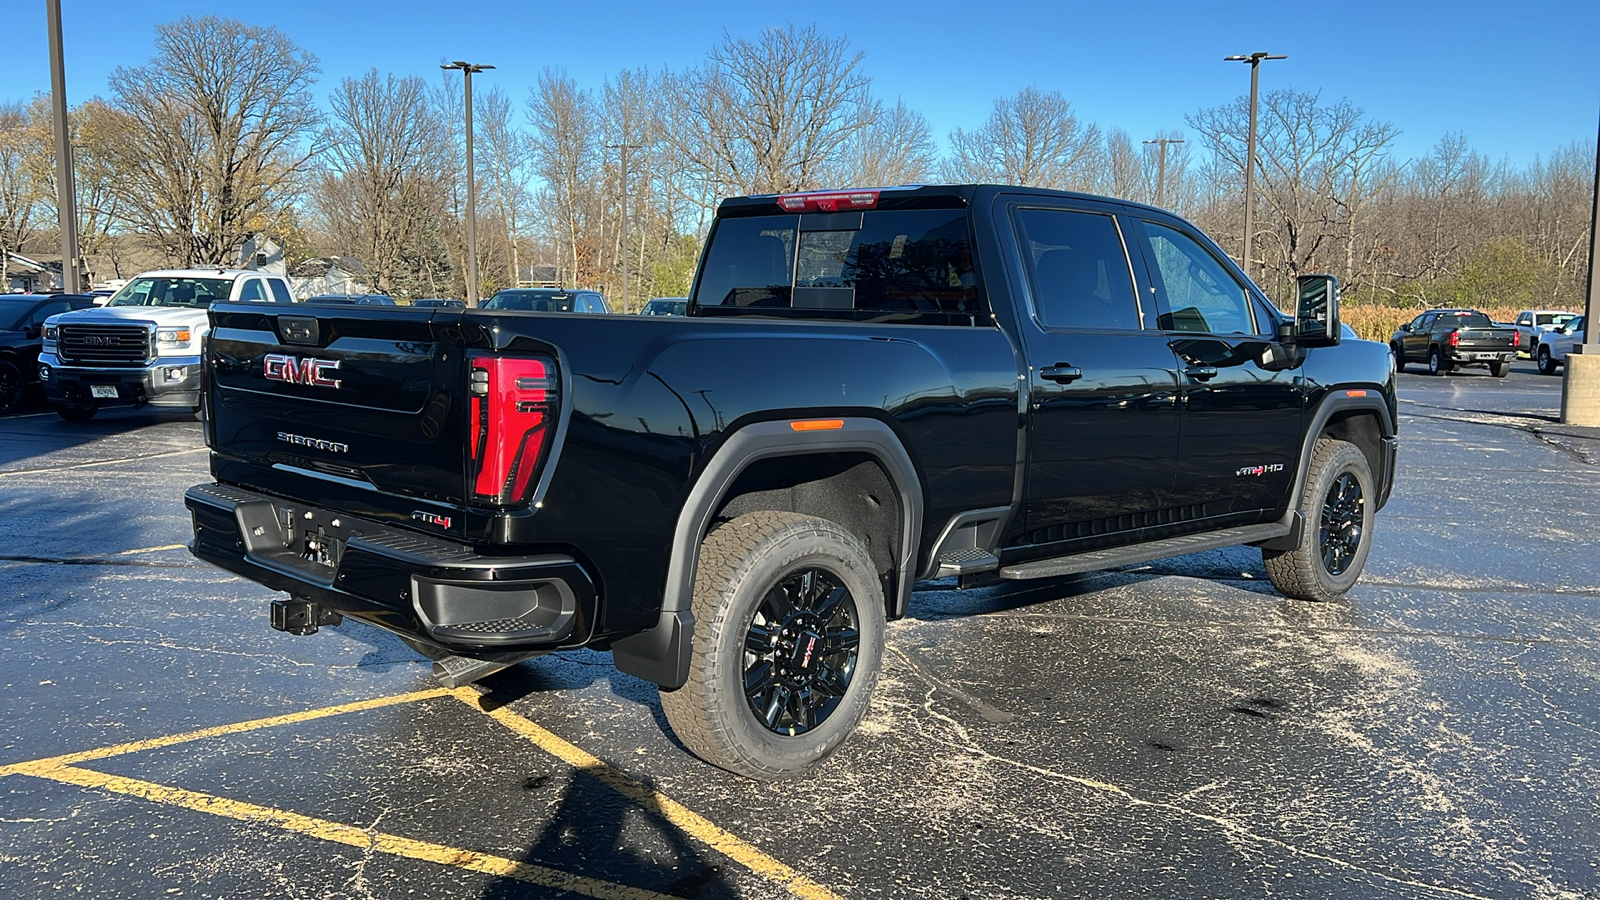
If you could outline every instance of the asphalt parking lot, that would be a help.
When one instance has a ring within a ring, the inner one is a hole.
[[[78,425],[41,411],[0,419],[0,866],[0,896],[385,898],[658,897],[1600,897],[1600,432],[1557,425],[1561,383],[1519,361],[1510,377],[1401,375],[1401,470],[1362,581],[1343,603],[1304,604],[1274,594],[1256,552],[1239,548],[1067,579],[960,592],[941,582],[916,593],[909,618],[891,624],[886,669],[865,727],[818,777],[797,783],[753,784],[697,762],[674,742],[651,686],[615,671],[604,653],[531,660],[468,690],[438,689],[424,660],[383,632],[353,624],[297,638],[267,628],[268,591],[192,560],[182,490],[208,477],[198,424],[186,416],[115,410]]]

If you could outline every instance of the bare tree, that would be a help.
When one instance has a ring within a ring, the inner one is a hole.
[[[572,284],[581,284],[595,274],[598,237],[587,228],[596,215],[595,188],[600,167],[601,133],[593,98],[563,71],[547,69],[531,92],[528,105],[534,164],[545,186],[540,203],[558,226],[558,239]]]
[[[108,256],[115,273],[116,257],[112,252],[118,218],[117,184],[126,174],[119,170],[110,152],[111,142],[123,127],[123,116],[99,98],[86,101],[70,111],[68,117],[69,136],[75,173],[77,226],[80,254],[89,262],[93,276],[96,257]],[[29,106],[29,116],[34,150],[32,157],[33,180],[40,186],[39,208],[44,221],[55,224],[59,220],[53,113],[47,96],[39,95]]]
[[[514,125],[511,100],[496,86],[483,96],[474,115],[481,155],[478,160],[485,175],[484,184],[492,198],[492,208],[498,213],[505,238],[505,262],[511,287],[516,285],[521,272],[520,228],[526,221],[531,200],[527,184],[533,159],[532,146],[527,135]]]
[[[118,181],[116,190],[122,214],[134,230],[150,236],[181,264],[230,263],[241,241],[254,230],[256,220],[287,200],[314,151],[304,143],[320,120],[310,89],[317,71],[316,60],[275,28],[251,26],[232,20],[206,15],[157,26],[156,54],[147,66],[115,69],[109,78],[116,107],[125,114],[125,124],[110,148],[126,177]]]
[[[829,180],[836,186],[884,186],[925,182],[931,178],[937,164],[937,151],[926,118],[899,100],[892,109],[877,108],[869,124],[856,131],[840,149]]]
[[[859,70],[862,53],[849,54],[848,39],[824,37],[814,26],[799,31],[793,26],[765,29],[757,42],[725,35],[703,66],[674,80],[672,92],[678,99],[668,136],[675,150],[708,175],[717,194],[772,193],[819,187],[822,173],[851,135],[872,122],[876,109],[868,94],[869,81]]]
[[[1259,209],[1263,210],[1257,236],[1263,246],[1257,247],[1270,278],[1286,285],[1298,273],[1318,268],[1334,269],[1334,249],[1353,256],[1351,229],[1360,227],[1358,214],[1384,184],[1389,147],[1398,132],[1392,125],[1371,120],[1347,100],[1324,105],[1317,94],[1282,90],[1269,92],[1262,100],[1257,152],[1258,164],[1257,186]],[[1205,109],[1187,119],[1212,154],[1212,174],[1227,182],[1236,171],[1241,182],[1245,162],[1249,111],[1246,97],[1232,103]]]
[[[957,127],[951,134],[952,155],[946,165],[946,176],[955,181],[995,182],[1060,189],[1091,189],[1096,180],[1101,142],[1098,126],[1081,123],[1071,111],[1070,103],[1058,92],[1045,93],[1029,86],[1010,99],[999,99],[984,125],[971,133]]]
[[[339,251],[360,258],[367,266],[381,291],[392,292],[403,286],[414,291],[417,273],[405,262],[427,238],[432,221],[438,217],[444,131],[427,97],[427,86],[420,77],[397,78],[392,75],[380,78],[375,68],[360,79],[345,79],[330,99],[331,123],[323,135],[323,169],[316,204]]]
[[[33,162],[37,149],[36,137],[31,133],[27,111],[21,103],[0,104],[0,293],[9,290],[9,259],[34,233],[38,223],[43,187],[36,178],[36,167]]]

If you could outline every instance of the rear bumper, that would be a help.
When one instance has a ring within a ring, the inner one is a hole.
[[[578,562],[566,555],[487,556],[474,553],[469,545],[446,541],[351,516],[226,485],[206,483],[189,488],[184,497],[195,527],[191,552],[200,559],[276,590],[300,597],[415,640],[464,653],[552,650],[583,645],[591,635],[597,598],[593,580]]]
[[[143,367],[98,368],[64,364],[54,354],[41,354],[35,370],[51,402],[87,403],[94,400],[103,405],[124,405],[192,408],[199,404],[202,387],[201,357],[177,357],[157,359],[154,363]],[[94,386],[115,388],[118,396],[97,398],[92,395]]]
[[[1474,366],[1514,362],[1516,356],[1515,349],[1497,350],[1475,350],[1470,348],[1450,350],[1446,355],[1446,361],[1453,366]]]

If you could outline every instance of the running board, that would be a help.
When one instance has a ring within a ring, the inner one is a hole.
[[[1284,536],[1290,532],[1290,526],[1277,522],[1196,534],[1074,555],[1005,566],[1000,569],[999,576],[1004,579],[1021,580],[1052,577],[1111,568],[1220,548],[1263,541]]]

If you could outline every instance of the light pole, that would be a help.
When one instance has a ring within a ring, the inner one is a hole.
[[[51,79],[51,95],[54,130],[58,203],[58,224],[61,242],[63,281],[63,289],[71,294],[81,291],[78,262],[78,243],[75,180],[66,100],[60,0],[46,0]]]
[[[1142,141],[1146,144],[1159,144],[1158,180],[1156,206],[1165,208],[1164,195],[1165,174],[1167,146],[1173,143],[1184,143],[1183,139],[1160,138]]]
[[[441,64],[441,70],[461,69],[465,77],[465,119],[467,196],[466,201],[467,237],[467,267],[466,304],[470,307],[478,307],[479,301],[475,216],[475,172],[473,156],[473,125],[472,74],[494,68],[494,65],[474,64],[458,60],[448,64]]]
[[[627,212],[628,196],[629,151],[644,145],[624,143],[605,145],[607,149],[619,149],[621,158],[621,215],[620,254],[622,265],[622,292],[620,307],[623,312],[628,312],[629,288],[628,217]]]
[[[1259,65],[1262,60],[1277,60],[1286,59],[1288,55],[1272,55],[1266,52],[1256,52],[1248,55],[1236,55],[1225,57],[1225,61],[1236,61],[1247,62],[1251,68],[1251,86],[1249,108],[1249,127],[1245,176],[1245,194],[1243,252],[1241,262],[1246,275],[1252,277],[1253,235],[1253,180],[1255,165],[1255,152],[1257,133],[1257,108]]]

